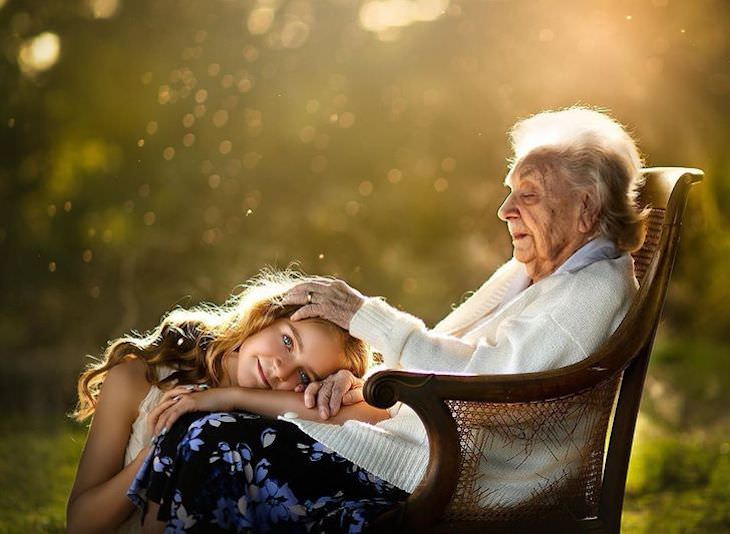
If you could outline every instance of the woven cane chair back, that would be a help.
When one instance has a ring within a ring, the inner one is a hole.
[[[563,369],[519,375],[469,377],[389,371],[377,374],[366,383],[365,396],[370,403],[385,407],[400,399],[416,410],[427,429],[432,454],[425,479],[404,506],[386,519],[412,527],[461,530],[484,529],[518,531],[520,524],[528,529],[538,526],[543,530],[577,529],[579,525],[606,532],[618,531],[632,437],[647,364],[676,251],[681,220],[690,186],[703,178],[700,170],[677,168],[645,169],[646,182],[639,197],[639,207],[648,209],[646,238],[642,247],[633,254],[640,290],[623,323],[609,340],[588,359]],[[510,478],[522,470],[527,477],[539,472],[544,482],[528,496],[514,495],[500,485],[499,472],[490,473],[490,459],[496,458],[499,469],[511,469]],[[615,409],[607,456],[606,437],[614,405]]]

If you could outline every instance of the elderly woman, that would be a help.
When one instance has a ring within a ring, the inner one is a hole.
[[[507,225],[514,247],[514,258],[497,270],[472,296],[430,331],[419,319],[395,309],[380,298],[367,298],[341,281],[302,284],[289,291],[286,302],[303,306],[291,319],[321,317],[340,325],[384,355],[384,366],[419,370],[484,374],[524,373],[565,367],[587,357],[618,327],[637,288],[630,251],[639,247],[643,239],[643,218],[634,205],[641,163],[636,146],[624,129],[606,114],[583,108],[542,113],[517,123],[511,133],[515,158],[504,184],[511,190],[497,214]],[[340,425],[304,420],[291,413],[275,423],[281,437],[288,432],[292,450],[290,472],[280,482],[296,485],[297,476],[316,480],[321,466],[314,462],[304,465],[296,455],[297,439],[307,438],[306,450],[333,451],[344,469],[364,472],[382,492],[380,502],[340,518],[339,528],[361,527],[377,513],[414,490],[423,476],[428,462],[428,445],[422,423],[411,409],[402,405],[390,410],[390,417],[373,425],[352,419]],[[529,462],[514,466],[515,446],[507,444],[484,464],[481,483],[489,488],[489,503],[514,506],[529,498],[536,488],[558,482],[569,471],[570,451],[536,451]],[[306,386],[304,402],[310,408],[317,405],[324,420],[338,412],[340,404],[361,401],[361,381],[345,371]],[[285,520],[303,525],[317,525],[316,507],[303,496],[286,494],[290,505],[303,513]],[[245,439],[244,423],[216,431],[216,438],[235,444]],[[349,496],[343,481],[329,480],[332,492],[320,502],[341,502]],[[216,521],[196,504],[195,496],[187,494],[183,500],[188,515],[195,509],[196,520]],[[235,495],[245,501],[243,516],[258,499],[257,495]],[[205,478],[206,457],[194,461],[202,470],[188,472]],[[179,486],[176,470],[186,470],[181,465],[167,478]],[[162,508],[159,517],[166,519],[175,511]],[[263,528],[284,520],[283,516],[274,521],[264,519]]]

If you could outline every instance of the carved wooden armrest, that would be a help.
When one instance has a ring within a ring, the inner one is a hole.
[[[459,475],[460,443],[456,422],[445,401],[452,400],[484,402],[491,404],[504,404],[546,401],[572,395],[606,378],[607,369],[598,367],[590,368],[577,376],[566,368],[559,370],[525,374],[501,375],[454,375],[390,370],[377,372],[365,382],[364,395],[367,402],[381,408],[387,408],[400,401],[410,406],[418,415],[426,428],[430,451],[430,461],[422,482],[407,501],[399,521],[414,529],[421,529],[434,524],[442,515],[454,493]]]

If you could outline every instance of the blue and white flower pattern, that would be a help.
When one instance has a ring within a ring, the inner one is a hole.
[[[375,517],[404,500],[407,494],[352,463],[309,437],[292,424],[245,413],[187,414],[156,444],[128,492],[129,497],[140,507],[145,507],[147,499],[161,504],[158,519],[165,520],[165,533],[226,531],[235,532],[362,532]]]

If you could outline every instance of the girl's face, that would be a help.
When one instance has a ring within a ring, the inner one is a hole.
[[[311,381],[320,380],[345,366],[344,350],[341,339],[325,326],[315,321],[306,320],[293,322],[285,318],[276,321],[270,326],[247,338],[233,354],[237,359],[234,383],[242,387],[265,389],[293,390],[300,384],[306,385]]]

